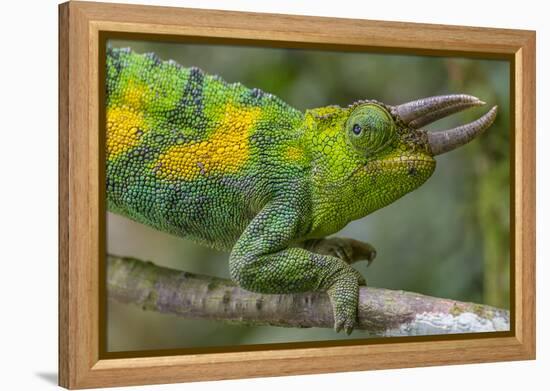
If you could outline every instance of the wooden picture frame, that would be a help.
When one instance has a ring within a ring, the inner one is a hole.
[[[301,374],[529,359],[535,359],[535,32],[529,31],[280,15],[70,1],[59,6],[59,357],[59,385],[69,388],[83,388]],[[513,174],[513,261],[511,268],[513,283],[511,331],[503,336],[429,340],[420,338],[395,342],[322,347],[310,347],[130,358],[105,358],[100,347],[102,307],[99,289],[104,272],[99,261],[104,255],[104,199],[100,111],[100,83],[102,72],[98,64],[105,35],[119,33],[145,34],[151,39],[181,40],[190,37],[197,41],[222,41],[311,48],[337,48],[430,55],[461,54],[475,57],[508,59],[511,63],[512,124],[514,129]]]

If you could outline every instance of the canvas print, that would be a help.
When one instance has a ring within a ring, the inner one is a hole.
[[[510,330],[510,213],[510,62],[500,60],[327,50],[241,46],[234,44],[178,43],[109,39],[105,62],[105,98],[106,282],[106,351],[111,352],[154,351],[174,349],[227,348],[293,343],[394,340],[404,337],[496,333]]]

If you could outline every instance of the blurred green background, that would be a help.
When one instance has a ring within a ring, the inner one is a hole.
[[[172,59],[185,66],[197,66],[207,73],[219,75],[229,82],[240,82],[250,88],[256,87],[274,94],[300,110],[333,104],[344,106],[361,99],[376,99],[391,105],[431,95],[455,93],[468,93],[500,108],[496,122],[482,137],[462,148],[438,157],[436,171],[426,184],[393,204],[347,226],[338,234],[370,242],[377,250],[379,256],[368,270],[364,262],[356,266],[366,277],[370,286],[413,291],[424,294],[509,308],[510,228],[510,198],[509,62],[505,61],[328,51],[111,40],[109,44],[114,47],[129,47],[138,53],[153,52],[164,60]],[[214,321],[188,320],[171,315],[144,311],[140,308],[109,301],[108,306],[107,351],[122,351],[344,339],[369,337],[365,332],[356,331],[350,336],[335,333],[330,329],[291,329],[265,326],[251,327],[232,325]],[[176,269],[228,278],[228,254],[217,252],[157,231],[119,216],[107,213],[107,251],[116,255],[132,256]],[[476,119],[490,107],[483,107],[455,115],[430,127],[442,129]]]

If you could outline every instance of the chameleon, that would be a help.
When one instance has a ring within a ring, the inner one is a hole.
[[[229,253],[229,275],[242,289],[269,294],[285,294],[314,291],[328,293],[333,313],[335,331],[352,332],[357,320],[359,286],[366,284],[365,279],[351,264],[358,261],[372,261],[377,254],[373,246],[350,238],[329,237],[351,222],[386,206],[422,185],[434,172],[436,161],[434,157],[466,144],[490,127],[497,115],[497,105],[474,122],[446,130],[433,132],[422,129],[425,125],[462,110],[486,104],[474,96],[463,94],[429,97],[397,105],[390,105],[374,100],[361,100],[344,107],[333,105],[299,111],[272,94],[237,83],[228,83],[218,76],[206,74],[197,67],[184,67],[172,60],[163,61],[153,53],[139,54],[127,48],[119,49],[108,47],[106,62],[106,185],[108,210],[157,229]]]

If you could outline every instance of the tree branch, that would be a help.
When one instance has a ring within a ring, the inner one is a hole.
[[[266,325],[290,327],[333,327],[333,313],[328,297],[325,293],[309,293],[278,295],[258,294],[241,289],[229,280],[194,274],[162,267],[140,260],[109,255],[107,259],[107,290],[109,299],[141,306],[143,309],[175,314],[187,318],[218,320],[233,322],[244,325]],[[372,335],[388,336],[441,334],[498,331],[508,331],[510,326],[508,311],[484,305],[431,297],[415,293],[368,287],[361,287],[357,329],[368,330]]]

